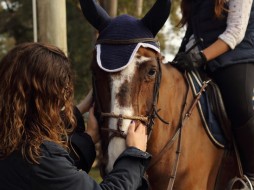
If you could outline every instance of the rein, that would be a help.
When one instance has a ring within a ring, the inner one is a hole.
[[[123,119],[138,120],[142,122],[143,122],[147,123],[148,121],[148,117],[140,116],[129,116],[120,114],[108,113],[101,112],[100,115],[102,117],[116,118],[118,119],[117,126],[117,130],[108,128],[101,128],[101,130],[109,132],[112,132],[112,134],[109,139],[111,140],[114,137],[120,137],[125,139],[126,137],[126,133],[125,135],[123,130],[122,132],[120,128],[122,127],[122,125]]]
[[[120,114],[108,113],[101,112],[101,116],[106,117],[116,118],[123,119],[138,120],[142,122],[143,122],[147,123],[148,121],[148,117],[140,116],[129,116]]]
[[[181,149],[181,148],[182,130],[187,119],[189,119],[192,114],[193,109],[195,108],[197,104],[200,99],[202,94],[210,81],[211,80],[205,81],[204,81],[202,86],[200,90],[196,95],[196,96],[193,100],[191,105],[187,112],[182,118],[177,131],[179,131],[177,135],[177,132],[174,136],[179,136],[178,141],[176,153],[177,154],[172,172],[168,185],[167,190],[172,190],[176,176],[177,171],[180,157]],[[185,96],[185,103],[184,107],[186,106],[186,102],[189,89],[189,86],[191,85],[187,84],[188,88],[187,92]],[[186,76],[186,72],[185,74],[185,81],[189,82],[188,81]]]
[[[187,98],[189,91],[189,86],[187,78],[185,72],[184,77],[187,86],[187,90],[184,97],[184,101],[182,107],[180,115],[181,115],[180,121],[179,123],[176,131],[172,138],[168,141],[156,157],[153,158],[149,166],[149,168],[153,167],[161,158],[165,153],[168,149],[170,149],[177,139],[178,138],[177,144],[176,155],[175,161],[173,167],[170,177],[168,185],[167,190],[172,190],[176,176],[177,171],[180,157],[181,151],[181,144],[182,134],[182,130],[187,119],[189,119],[192,114],[192,112],[195,107],[200,99],[202,94],[210,81],[211,80],[205,81],[204,81],[202,86],[200,90],[196,95],[196,96],[193,100],[191,105],[187,111],[186,114],[183,113],[186,107]]]

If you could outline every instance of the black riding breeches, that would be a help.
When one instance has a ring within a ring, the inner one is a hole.
[[[253,105],[254,77],[254,63],[250,63],[248,64],[237,64],[227,67],[221,69],[212,73],[210,73],[212,77],[217,84],[219,86],[228,116],[231,121],[233,127],[240,127],[246,123],[250,118],[254,117]]]

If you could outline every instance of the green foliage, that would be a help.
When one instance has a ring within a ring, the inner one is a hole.
[[[170,22],[171,22],[173,26],[177,26],[180,20],[180,8],[179,10],[180,4],[180,0],[174,0],[176,1],[172,1],[171,9],[170,18]]]
[[[91,26],[86,20],[83,15],[78,3],[73,0],[67,0],[67,28],[68,50],[68,54],[72,62],[72,66],[75,73],[75,99],[78,103],[81,100],[91,87],[91,78],[90,65],[94,43],[93,37],[95,33],[94,29]]]
[[[6,37],[13,38],[15,39],[15,43],[18,44],[23,42],[32,41],[33,37],[33,33],[32,12],[32,5],[30,0],[15,0],[9,1],[11,0],[7,1],[10,2],[8,7],[7,9],[3,9],[3,7],[0,11],[0,34],[9,34],[4,36]]]
[[[91,76],[90,72],[89,67],[91,60],[92,51],[93,47],[93,41],[94,31],[84,18],[80,9],[78,5],[78,1],[72,0],[66,0],[67,14],[67,20],[68,52],[69,56],[72,62],[72,66],[74,70],[75,74],[75,100],[78,101],[86,94],[91,87]],[[4,9],[0,6],[1,7],[0,12],[0,60],[7,52],[7,51],[14,47],[14,45],[19,44],[25,42],[33,41],[33,32],[32,9],[32,0],[9,0],[10,4],[10,9]]]
[[[15,39],[13,37],[9,37],[8,33],[2,33],[4,34],[0,34],[0,60],[15,44]]]

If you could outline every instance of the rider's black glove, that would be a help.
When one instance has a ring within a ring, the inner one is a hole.
[[[208,61],[203,53],[204,52],[193,52],[185,53],[187,52],[182,52],[177,54],[172,64],[180,70],[183,71],[185,70],[190,71],[200,67],[205,65],[204,64]]]

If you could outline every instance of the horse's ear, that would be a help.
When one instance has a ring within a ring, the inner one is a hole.
[[[157,0],[156,2],[146,15],[143,17],[142,21],[146,26],[152,33],[155,36],[163,26],[167,19],[168,19],[171,7],[171,0]]]
[[[82,9],[83,14],[90,24],[98,30],[99,32],[103,30],[107,25],[110,21],[111,19],[110,17],[104,9],[94,0],[80,0],[80,4]]]

